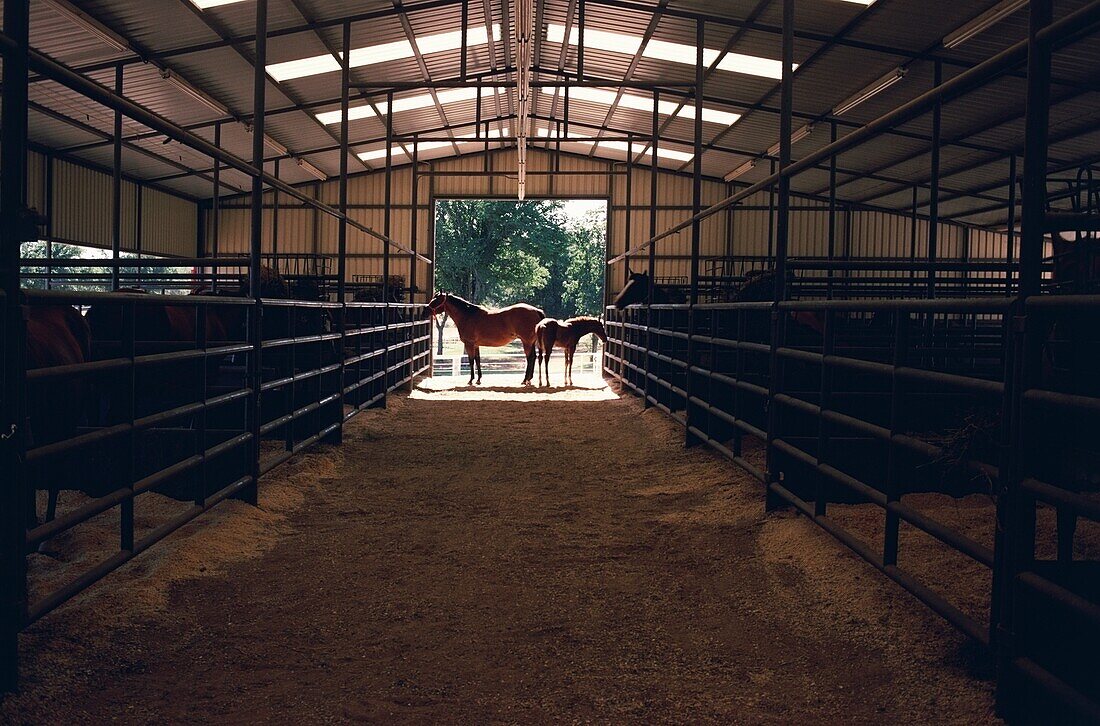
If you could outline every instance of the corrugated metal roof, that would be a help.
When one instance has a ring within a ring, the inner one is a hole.
[[[110,87],[114,82],[113,62],[124,61],[126,96],[211,140],[214,121],[223,121],[222,146],[245,159],[251,155],[251,135],[242,123],[252,114],[254,2],[239,2],[199,12],[188,0],[88,0],[79,7],[129,43],[151,64],[112,47],[51,6],[32,0],[32,45]],[[838,0],[800,0],[796,8],[795,129],[811,118],[825,119],[836,104],[900,65],[909,69],[906,78],[843,115],[840,131],[875,118],[933,86],[933,54],[941,59],[947,79],[1026,36],[1026,12],[1018,12],[952,51],[939,46],[944,36],[994,2],[879,0],[868,7]],[[398,9],[403,7],[413,38],[459,30],[461,5],[456,1],[417,11],[417,1],[369,0],[269,0],[268,63],[325,55],[342,44],[341,20],[373,13],[379,16],[351,25],[353,49],[408,40]],[[628,0],[609,4],[587,0],[586,29],[639,36],[658,12],[653,39],[694,46],[697,18],[706,16],[705,47],[776,59],[780,56],[781,0],[680,0],[661,11],[656,0]],[[1021,149],[1024,80],[1019,69],[943,107],[943,139],[980,147],[943,146],[942,186],[1002,198],[1007,196],[1006,155]],[[704,122],[704,173],[719,178],[778,141],[777,80],[719,69],[707,74],[703,105],[744,114],[731,128]],[[334,176],[339,169],[338,124],[322,125],[314,114],[339,108],[340,73],[329,72],[277,82],[268,78],[266,132],[296,156]],[[1094,161],[1100,115],[1094,71],[1100,58],[1100,38],[1085,38],[1055,55],[1052,115],[1052,164]],[[839,166],[896,180],[842,177],[841,198],[903,208],[911,201],[904,184],[928,180],[930,117],[926,115],[902,126],[903,135],[884,136],[842,155]],[[110,163],[113,114],[50,81],[34,82],[30,98],[49,114],[32,110],[31,140],[96,164]],[[211,160],[126,121],[125,172],[198,196],[213,194],[211,181],[182,171],[210,172]],[[608,48],[585,47],[584,74],[614,87],[634,64],[629,81],[689,83],[695,77],[692,65]],[[500,25],[500,40],[470,45],[466,70],[481,77],[513,63],[511,6],[503,0],[469,3],[469,26]],[[545,39],[545,24],[576,25],[576,0],[541,0],[536,79],[546,81],[577,74],[577,48]],[[647,111],[571,99],[569,110],[575,133],[649,136],[651,120]],[[394,133],[439,135],[472,133],[477,104],[463,101],[395,113]],[[354,83],[414,82],[425,78],[417,58],[404,57],[352,69]],[[384,145],[385,119],[374,116],[351,122],[349,133],[353,152]],[[688,117],[661,115],[662,146],[690,152],[694,126]],[[459,50],[424,52],[422,65],[433,80],[457,79],[462,66]],[[500,119],[493,127],[515,126],[514,91],[482,101],[482,119]],[[565,118],[563,95],[536,93],[533,114],[537,126]],[[227,117],[166,80],[162,68],[180,76],[230,111]],[[828,143],[828,121],[794,147],[795,159]],[[796,191],[815,192],[827,187],[827,175],[816,169],[793,181]],[[626,153],[608,147],[566,143],[563,149],[621,160]],[[289,158],[280,165],[281,176],[291,183],[314,178]],[[949,207],[956,213],[989,206],[989,199],[962,196]],[[1083,6],[1087,0],[1057,0],[1056,17]],[[738,180],[750,182],[763,177],[769,165],[766,159]],[[456,154],[454,145],[421,151],[425,159]],[[660,158],[662,169],[690,168],[690,162]],[[249,181],[237,172],[225,172],[226,181],[243,188]],[[679,102],[683,87],[666,91],[661,98]],[[378,164],[354,159],[348,165],[354,171]],[[352,106],[366,102],[366,93],[352,91]],[[459,154],[481,148],[463,143]],[[397,98],[425,93],[401,90]],[[532,134],[533,145],[549,145]]]

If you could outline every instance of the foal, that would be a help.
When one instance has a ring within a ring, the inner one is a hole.
[[[539,369],[539,385],[542,386],[542,375],[544,364],[546,372],[546,385],[550,386],[549,375],[549,366],[550,354],[555,346],[565,350],[565,385],[572,385],[572,368],[575,351],[580,340],[587,334],[594,333],[606,344],[607,335],[603,325],[598,319],[586,316],[581,316],[562,321],[550,318],[544,319],[536,325],[535,338]]]

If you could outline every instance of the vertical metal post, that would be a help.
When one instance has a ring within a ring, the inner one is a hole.
[[[213,196],[211,206],[211,242],[210,246],[211,256],[216,260],[220,257],[220,177],[221,163],[214,158],[213,175]],[[211,270],[212,277],[211,282],[211,290],[216,293],[218,285],[218,275],[220,269],[216,261]],[[221,136],[222,124],[219,120],[214,126],[214,145],[221,149]]]
[[[834,262],[836,234],[836,191],[837,157],[834,153],[830,158],[829,173],[829,196],[827,257],[830,263]],[[833,299],[833,271],[831,267],[827,272],[826,295],[827,299]],[[837,138],[837,125],[835,120],[830,122],[830,142],[835,142]]]
[[[386,407],[389,387],[389,376],[388,369],[391,364],[390,347],[392,342],[390,331],[391,318],[390,299],[390,246],[388,241],[383,243],[383,293],[385,338],[387,350],[383,356],[383,365],[387,371],[383,377],[383,391],[382,406]],[[392,171],[393,117],[393,91],[389,90],[387,95],[385,176],[384,207],[384,235],[389,238],[391,230]]]
[[[117,109],[114,113],[113,124],[112,195],[112,249],[111,286],[112,290],[118,290],[120,286],[121,221],[121,199],[122,177],[121,170],[122,160],[121,156],[122,146],[122,114]],[[124,68],[121,63],[115,66],[115,92],[121,96],[123,92]]]
[[[53,257],[53,237],[54,229],[53,225],[54,213],[54,177],[55,169],[54,158],[51,153],[45,156],[45,208],[44,213],[46,220],[46,245],[45,249],[47,260],[52,261]],[[53,269],[52,265],[47,268],[46,286],[47,290],[52,288]]]
[[[775,212],[776,190],[774,185],[769,185],[768,196],[768,229],[767,233],[768,239],[767,256],[774,259],[775,221]],[[769,160],[769,175],[774,175],[776,171],[776,162],[774,158]]]
[[[584,79],[585,35],[585,9],[586,7],[585,0],[577,0],[578,34],[577,59],[577,78],[579,82]],[[564,39],[567,46],[568,44],[568,39]],[[565,90],[568,94],[568,85]]]
[[[273,187],[272,191],[273,199],[273,203],[271,227],[271,245],[272,265],[277,272],[281,272],[279,269],[278,250],[279,240],[279,215],[280,205],[279,190]],[[277,158],[274,162],[274,175],[278,178],[280,174],[281,159]]]
[[[650,148],[651,152],[651,159],[649,239],[657,235],[658,179],[658,175],[659,114],[660,91],[654,88],[653,99],[652,120]],[[655,283],[655,254],[656,244],[650,244],[648,251],[648,274],[650,282],[650,289],[647,298],[647,305],[651,304],[653,287]]]
[[[252,477],[250,485],[241,491],[240,498],[253,505],[257,504],[260,468],[261,384],[262,313],[261,296],[261,266],[263,210],[263,181],[261,176],[264,166],[264,132],[266,88],[267,0],[256,0],[254,90],[252,128],[252,164],[255,168],[251,192],[251,223],[249,277],[249,293],[252,300],[250,319],[250,335],[249,376],[252,395],[250,403],[250,426],[252,437]]]
[[[461,23],[460,30],[461,34],[460,63],[460,76],[463,80],[467,79],[468,59],[468,34],[469,0],[463,0],[461,4]],[[349,46],[345,44],[345,53],[350,52]],[[478,104],[480,107],[480,89],[478,89]],[[480,134],[479,130],[475,129],[475,134]],[[492,37],[487,40],[492,43]]]
[[[702,117],[703,103],[705,22],[701,19],[696,21],[696,52],[695,85],[694,148],[692,187],[692,205],[693,221],[691,227],[691,251],[690,294],[689,301],[692,306],[698,304],[698,288],[701,224],[698,216],[702,208],[701,199],[702,173],[702,138],[703,130]]]
[[[411,229],[411,242],[409,292],[408,304],[415,303],[414,297],[416,289],[417,273],[418,225],[418,209],[417,200],[418,178],[418,144],[414,135],[411,174],[411,205],[410,209]]]
[[[998,499],[998,532],[1002,535],[996,540],[993,597],[991,608],[991,634],[1002,672],[1008,673],[1015,654],[1012,641],[1014,630],[1014,584],[1019,573],[1033,564],[1035,534],[1035,500],[1020,490],[1020,482],[1027,475],[1028,425],[1024,415],[1023,397],[1039,370],[1042,339],[1038,325],[1029,325],[1025,299],[1040,292],[1043,249],[1045,236],[1046,180],[1048,158],[1051,48],[1040,42],[1037,35],[1052,19],[1052,0],[1032,0],[1029,4],[1029,19],[1025,139],[1022,184],[1019,272],[1019,302],[1014,308],[1008,337],[1012,344],[1005,377],[1006,425],[1004,489]],[[997,703],[1002,709],[1013,697],[1005,677],[998,680]]]
[[[624,229],[624,251],[628,252],[631,248],[632,234],[632,203],[633,195],[632,190],[633,148],[633,136],[628,134],[627,145],[628,149],[625,182],[626,210]],[[623,286],[629,280],[629,257],[624,262]],[[610,296],[609,288],[605,293],[605,302]]]
[[[1011,266],[1014,259],[1014,249],[1016,241],[1016,216],[1017,162],[1017,154],[1012,154],[1009,159],[1009,189],[1006,252],[1006,262],[1008,266],[1005,273],[1005,295],[1012,295],[1012,282],[1013,276]]]
[[[341,98],[340,155],[338,189],[338,202],[340,214],[338,221],[338,249],[336,299],[339,304],[340,361],[339,380],[341,426],[336,433],[336,441],[342,441],[343,422],[345,418],[346,364],[348,306],[346,300],[348,212],[348,180],[350,77],[351,24],[345,22],[342,27]],[[359,361],[355,366],[355,383],[359,382],[362,365]],[[356,336],[356,351],[361,350],[362,336]],[[317,197],[321,198],[319,187]]]
[[[910,221],[910,245],[909,262],[915,265],[917,255],[918,233],[919,220],[918,217],[918,186],[913,184],[912,191]],[[910,294],[912,294],[915,286],[916,274],[915,268],[911,268],[909,273],[910,281]]]
[[[26,612],[25,526],[28,509],[23,466],[25,406],[23,341],[24,335],[20,303],[19,264],[22,223],[26,200],[27,84],[28,80],[27,55],[29,28],[29,4],[27,0],[6,0],[3,11],[3,32],[20,50],[3,58],[2,108],[0,112],[0,229],[0,268],[3,297],[4,367],[2,401],[0,408],[0,465],[5,473],[5,483],[0,488],[0,602],[0,691],[14,691],[18,684],[18,637]]]
[[[644,378],[642,383],[643,403],[644,407],[650,407],[649,393],[652,385],[649,377],[651,356],[650,352],[653,348],[652,319],[652,301],[655,284],[656,260],[655,251],[656,245],[651,243],[648,250],[648,273],[649,285],[646,302],[646,329],[645,333],[646,351],[643,362]],[[658,112],[660,95],[659,90],[654,88],[651,126],[650,207],[649,238],[654,237],[657,233],[658,179],[658,171],[657,156],[659,140],[659,116]],[[625,345],[622,353],[624,360],[627,356]]]
[[[929,210],[928,259],[929,263],[935,263],[938,256],[939,193],[940,187],[940,161],[942,106],[942,100],[937,100],[933,110],[932,125],[931,168]],[[927,298],[935,298],[936,275],[935,270],[930,266],[927,275]],[[936,60],[934,67],[934,85],[938,88],[942,82],[942,61]]]
[[[136,203],[134,233],[135,250],[139,261],[142,259],[143,243],[143,227],[144,193],[145,187],[138,183],[135,188]],[[139,265],[135,270],[137,274],[136,283],[139,287],[142,283],[142,273],[144,268]],[[200,236],[203,231],[200,226],[198,230]]]
[[[685,444],[690,446],[700,443],[700,439],[691,433],[692,421],[690,400],[693,394],[693,375],[690,368],[695,364],[694,358],[695,308],[699,301],[699,264],[701,240],[701,221],[697,218],[702,208],[702,141],[703,127],[702,123],[704,68],[705,21],[700,19],[696,21],[696,51],[694,96],[696,110],[694,117],[694,149],[692,187],[692,199],[691,252],[689,286],[689,302],[687,320],[687,367],[685,371],[685,393],[684,410]]]
[[[903,383],[898,374],[898,369],[906,364],[909,312],[896,309],[894,325],[894,349],[891,376],[890,425],[891,439],[887,442],[888,458],[885,489],[888,502],[900,501],[901,489],[898,479],[900,472],[898,444],[894,440],[894,436],[904,429],[903,411]],[[897,565],[900,517],[888,508],[885,517],[883,552],[883,565]]]
[[[781,91],[780,138],[778,200],[776,219],[775,278],[771,326],[769,391],[767,426],[767,468],[768,486],[766,494],[766,510],[778,507],[778,499],[771,491],[771,484],[779,482],[781,474],[773,441],[778,437],[779,408],[775,403],[775,396],[783,390],[781,377],[783,369],[777,350],[783,343],[786,317],[777,305],[785,299],[789,221],[790,191],[790,177],[783,173],[790,164],[793,96],[793,42],[794,0],[783,0],[782,68]]]
[[[823,343],[821,368],[818,428],[818,438],[816,460],[818,464],[829,463],[830,428],[824,412],[831,409],[833,370],[826,360],[835,352],[836,324],[836,315],[834,310],[826,310],[824,320]],[[818,471],[816,475],[815,514],[819,516],[825,515],[827,511],[826,479]]]

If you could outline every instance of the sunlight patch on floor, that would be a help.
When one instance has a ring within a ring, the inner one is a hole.
[[[485,375],[481,385],[466,386],[466,377],[435,377],[422,379],[410,394],[409,399],[461,401],[497,400],[527,402],[544,401],[605,401],[619,398],[599,375],[575,375],[573,387],[557,385],[552,387],[524,387],[519,385],[516,374]]]

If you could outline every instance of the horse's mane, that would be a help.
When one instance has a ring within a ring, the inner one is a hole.
[[[483,306],[473,303],[453,293],[447,293],[447,299],[449,300],[465,312],[470,312],[477,311],[488,312],[488,309]]]
[[[590,316],[579,316],[571,318],[564,321],[566,324],[588,322],[601,322],[598,318]]]

